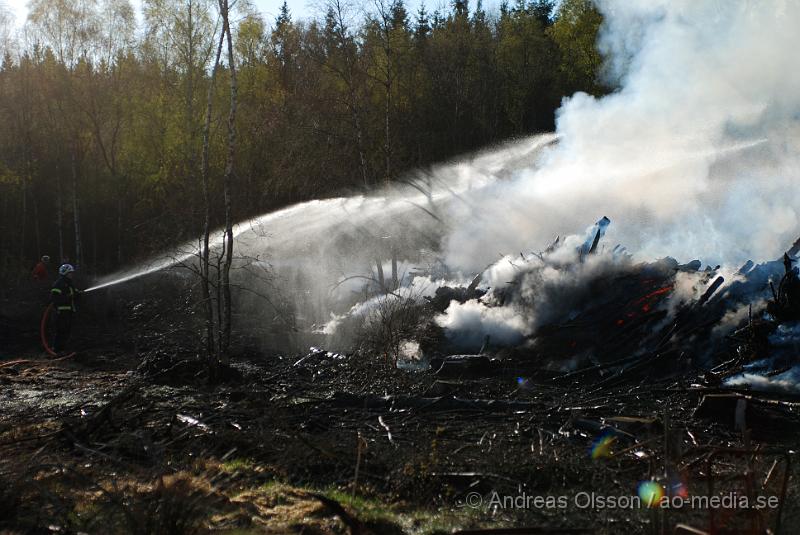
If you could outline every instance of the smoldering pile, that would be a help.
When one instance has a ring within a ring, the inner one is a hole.
[[[684,263],[669,257],[649,262],[636,262],[623,246],[608,247],[603,238],[610,221],[604,217],[582,235],[557,239],[542,251],[507,255],[472,278],[462,276],[463,284],[448,283],[419,268],[398,282],[397,287],[379,289],[370,299],[353,307],[348,315],[335,317],[324,329],[333,345],[353,340],[357,349],[393,358],[402,366],[429,367],[441,375],[482,374],[508,372],[524,377],[536,375],[603,386],[692,375],[715,385],[726,383],[733,387],[796,389],[800,366],[795,366],[793,349],[800,341],[800,304],[797,271],[792,265],[800,243],[788,251],[785,260],[754,264],[751,260],[734,272],[694,260]]]

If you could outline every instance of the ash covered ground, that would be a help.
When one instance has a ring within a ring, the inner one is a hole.
[[[582,240],[560,240],[539,253],[503,258],[466,285],[414,293],[387,286],[355,311],[337,318],[326,339],[347,349],[268,350],[251,329],[236,332],[233,354],[222,378],[212,385],[204,374],[192,281],[173,277],[146,279],[86,295],[74,343],[78,355],[66,360],[47,360],[37,346],[42,297],[27,289],[4,299],[0,405],[0,527],[10,533],[453,533],[616,533],[689,533],[795,533],[800,526],[796,478],[800,393],[797,385],[798,299],[793,247],[784,260],[746,265],[731,273],[697,262],[636,262],[621,248],[603,246],[603,219]],[[309,339],[277,323],[272,334],[304,342]],[[716,508],[694,498],[726,497]]]

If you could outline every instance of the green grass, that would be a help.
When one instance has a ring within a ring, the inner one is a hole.
[[[379,496],[373,496],[363,493],[355,493],[339,487],[294,486],[276,477],[265,481],[261,481],[258,485],[241,490],[242,494],[255,491],[271,497],[276,504],[288,503],[288,495],[302,493],[313,493],[322,494],[341,504],[357,518],[369,526],[386,529],[390,526],[396,526],[398,531],[411,535],[432,535],[452,532],[453,529],[477,525],[480,521],[480,511],[469,508],[446,510],[434,508],[428,509],[403,503],[393,503]],[[252,458],[235,458],[221,463],[222,470],[229,473],[258,471],[260,465]],[[244,529],[224,532],[231,535],[250,535],[251,531]]]
[[[222,462],[221,465],[222,469],[226,471],[231,473],[239,471],[252,470],[256,467],[256,463],[252,459],[248,458],[235,458]]]

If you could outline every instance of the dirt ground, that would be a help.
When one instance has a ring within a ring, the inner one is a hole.
[[[3,344],[0,353],[0,533],[82,533],[179,534],[189,533],[430,534],[518,528],[504,533],[680,533],[679,524],[717,533],[764,533],[780,521],[780,533],[800,533],[796,451],[800,440],[796,401],[780,396],[761,396],[748,404],[748,432],[735,429],[737,400],[695,412],[704,396],[720,392],[691,371],[600,388],[585,378],[555,381],[552,373],[508,362],[486,374],[438,375],[429,370],[401,370],[382,357],[309,352],[288,354],[257,349],[242,341],[221,383],[211,386],[204,377],[192,325],[178,321],[162,301],[138,301],[124,294],[87,304],[75,336],[76,357],[56,362],[44,357],[37,342],[40,302],[11,296],[2,302]],[[648,480],[686,501],[646,506]],[[689,499],[716,495],[740,501],[715,508]]]

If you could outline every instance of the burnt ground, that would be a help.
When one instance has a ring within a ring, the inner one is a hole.
[[[0,533],[129,533],[133,534],[232,533],[450,533],[456,530],[527,528],[513,533],[674,533],[678,523],[711,532],[764,533],[780,519],[780,533],[800,532],[796,450],[800,439],[796,398],[723,390],[688,363],[665,373],[655,362],[620,381],[607,382],[601,371],[564,377],[508,363],[444,374],[396,369],[393,363],[372,355],[284,354],[249,347],[244,336],[221,383],[212,385],[205,379],[190,314],[174,312],[190,300],[175,296],[143,301],[130,294],[88,298],[75,332],[76,357],[56,362],[44,357],[37,341],[40,301],[27,295],[9,297],[1,303],[3,336],[0,354]],[[649,508],[633,499],[641,482],[653,479],[682,497],[708,496],[709,484],[717,496],[775,497],[762,509],[704,507],[700,504]],[[748,431],[735,428],[740,419]]]

